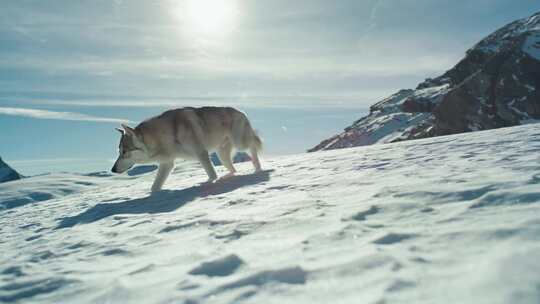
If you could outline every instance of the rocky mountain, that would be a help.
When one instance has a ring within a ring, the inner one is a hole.
[[[513,22],[492,33],[466,52],[466,56],[456,66],[437,78],[425,80],[414,89],[402,90],[370,107],[370,113],[352,124],[341,133],[323,141],[308,152],[391,142],[505,127],[535,122],[540,119],[540,42],[540,12],[530,17]]]
[[[22,178],[22,176],[17,172],[13,169],[0,158],[0,183],[15,180]]]

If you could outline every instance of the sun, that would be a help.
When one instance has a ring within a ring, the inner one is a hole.
[[[224,34],[231,31],[234,28],[238,13],[238,8],[236,0],[186,0],[183,15],[186,19],[189,30],[197,34],[212,35],[217,35]]]

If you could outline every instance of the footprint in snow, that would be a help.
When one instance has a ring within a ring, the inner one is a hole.
[[[349,218],[348,220],[363,221],[367,220],[367,216],[373,215],[378,213],[381,209],[379,207],[375,206],[371,206],[368,210],[358,212]]]
[[[217,239],[225,239],[225,241],[230,241],[237,240],[244,236],[249,234],[248,232],[236,229],[235,228],[232,232],[223,234],[216,234],[215,237]]]
[[[416,237],[416,235],[414,234],[398,233],[387,233],[387,234],[374,240],[372,243],[382,245],[388,245],[398,243],[404,240]]]
[[[135,275],[142,273],[145,273],[154,270],[156,267],[156,265],[152,263],[140,268],[139,268],[135,270],[128,273],[128,275],[132,276]]]
[[[25,241],[29,241],[27,242],[31,241],[41,238],[42,236],[41,234],[38,234],[31,236],[25,239]]]
[[[232,254],[213,261],[205,262],[196,267],[189,272],[189,274],[194,275],[205,275],[209,277],[220,276],[226,276],[230,275],[243,265],[244,265],[244,261],[234,254]]]
[[[226,242],[237,240],[243,237],[252,233],[252,232],[266,224],[265,222],[250,222],[246,223],[242,223],[238,224],[231,232],[230,228],[226,227],[222,231],[221,227],[217,227],[218,231],[212,234],[217,239],[222,239]]]
[[[279,185],[281,186],[276,186],[268,187],[267,190],[283,190],[287,189],[291,187],[290,185]]]
[[[427,207],[423,208],[419,211],[425,213],[429,213],[435,211],[435,209],[431,207]]]
[[[112,249],[107,249],[99,253],[102,255],[105,256],[128,256],[132,254],[128,251],[118,248],[114,248]]]
[[[397,292],[405,289],[412,288],[416,286],[416,283],[407,280],[397,279],[390,285],[386,288],[386,291],[389,292]]]

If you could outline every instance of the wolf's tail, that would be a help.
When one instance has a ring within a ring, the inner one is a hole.
[[[232,133],[232,140],[235,147],[239,150],[248,150],[255,149],[257,152],[262,150],[263,146],[263,142],[261,138],[257,133],[252,127],[247,117],[243,112],[237,111],[235,117],[233,124]]]

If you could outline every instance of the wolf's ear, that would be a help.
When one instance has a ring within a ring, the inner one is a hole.
[[[125,132],[124,130],[119,128],[115,128],[115,130],[116,130],[122,134],[123,136]]]
[[[135,130],[134,129],[130,127],[125,124],[122,124],[123,130],[124,130],[126,135],[131,136],[136,136]]]

